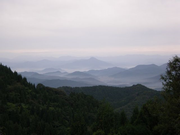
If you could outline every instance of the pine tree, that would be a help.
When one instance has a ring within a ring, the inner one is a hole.
[[[163,90],[162,94],[165,99],[166,103],[165,101],[164,109],[161,120],[162,122],[161,127],[163,127],[162,131],[164,131],[167,135],[167,133],[172,134],[180,134],[180,96],[180,59],[178,56],[174,56],[172,60],[171,59],[167,65],[166,74],[161,76],[161,78],[163,82]]]
[[[171,102],[172,99],[179,99],[180,95],[180,58],[177,56],[175,56],[172,60],[171,59],[167,65],[166,71],[167,70],[165,75],[162,75],[161,78],[163,82],[163,91],[164,89],[163,96],[165,97],[166,101]]]

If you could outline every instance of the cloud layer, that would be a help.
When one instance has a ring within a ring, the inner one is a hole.
[[[26,1],[22,0],[7,0],[9,1],[2,0],[0,3],[0,46],[1,48],[0,53],[4,53],[8,52],[10,53],[35,52],[48,52],[49,54],[64,55],[112,55],[136,53],[149,53],[162,54],[167,53],[174,54],[180,52],[180,1],[178,0],[135,0],[84,0],[37,0]]]

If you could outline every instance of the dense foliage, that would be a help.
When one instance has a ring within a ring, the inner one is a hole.
[[[164,105],[163,103],[162,109],[163,111],[162,115],[160,115],[160,117],[163,121],[160,122],[159,127],[158,125],[159,130],[166,131],[170,134],[171,133],[177,134],[179,135],[180,133],[180,58],[177,56],[176,56],[171,60],[169,61],[166,72],[166,75],[162,76],[161,78],[163,81],[163,87],[164,91],[162,93],[163,96],[166,101]]]
[[[92,97],[82,94],[84,93],[76,94],[70,94],[70,96],[66,96],[66,95],[63,91],[50,88],[44,86],[40,84],[36,87],[26,81],[26,78],[23,78],[15,72],[14,73],[8,68],[0,64],[0,134],[14,135],[39,134],[48,134],[46,135],[54,134],[52,135],[59,134],[85,134],[85,133],[95,120],[98,110],[100,103]]]
[[[110,103],[115,110],[119,112],[120,112],[123,110],[125,111],[129,118],[132,114],[133,110],[136,106],[140,107],[144,104],[149,100],[154,99],[154,97],[162,98],[161,97],[161,95],[159,91],[156,91],[148,88],[140,84],[139,84],[128,87],[124,87],[124,88],[108,86],[102,86],[84,87],[73,87],[75,88],[69,87],[62,87],[58,89],[64,90],[67,94],[70,94],[72,92],[79,93],[83,92],[84,94],[93,96],[96,99],[100,100],[105,100]]]
[[[40,84],[36,86],[27,82],[26,78],[22,78],[22,76],[17,74],[17,72],[12,72],[10,68],[0,65],[0,134],[5,135],[47,135],[112,135],[176,135],[180,134],[180,68],[180,57],[174,57],[168,64],[166,75],[162,76],[164,90],[162,94],[164,98],[163,100],[159,99],[151,100],[147,101],[140,109],[137,105],[132,112],[132,116],[128,119],[126,115],[126,111],[121,110],[120,112],[114,111],[114,108],[108,102],[98,100],[89,95],[85,95],[84,93],[79,93],[71,92],[68,96],[63,90],[46,87]],[[136,85],[137,90],[143,87],[140,85]],[[95,87],[98,88],[106,88],[104,85],[103,87]],[[102,91],[102,95],[107,91]],[[111,99],[108,99],[112,105]],[[129,93],[127,89],[127,96]],[[108,86],[107,89],[111,89]],[[107,96],[111,98],[111,95]]]

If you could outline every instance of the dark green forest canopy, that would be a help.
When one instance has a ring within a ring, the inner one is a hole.
[[[128,114],[129,118],[132,114],[133,110],[136,106],[140,107],[144,104],[149,100],[156,98],[154,97],[161,98],[161,95],[159,91],[153,90],[146,87],[140,84],[138,84],[130,87],[126,87],[122,88],[118,87],[104,86],[84,87],[74,87],[76,88],[68,87],[62,87],[58,89],[64,90],[67,94],[70,94],[71,92],[80,93],[82,92],[87,95],[90,95],[99,100],[105,100],[111,104],[114,108],[115,110],[120,112],[121,111],[123,110]]]
[[[46,135],[54,134],[52,135],[59,134],[83,134],[87,132],[92,132],[92,130],[86,128],[92,125],[95,120],[98,109],[100,102],[96,100],[91,96],[89,96],[82,94],[72,94],[68,97],[63,91],[43,86],[41,83],[36,86],[32,84],[27,82],[26,78],[22,78],[22,76],[17,74],[17,72],[12,72],[10,68],[6,67],[7,66],[0,65],[0,134],[14,135],[39,134],[48,134]],[[83,125],[84,131],[80,130]]]

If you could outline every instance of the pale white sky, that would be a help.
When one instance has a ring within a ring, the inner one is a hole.
[[[52,56],[56,57],[65,55],[80,56],[107,56],[131,54],[180,54],[180,0],[0,0],[0,57],[10,57],[23,54],[34,55]]]

